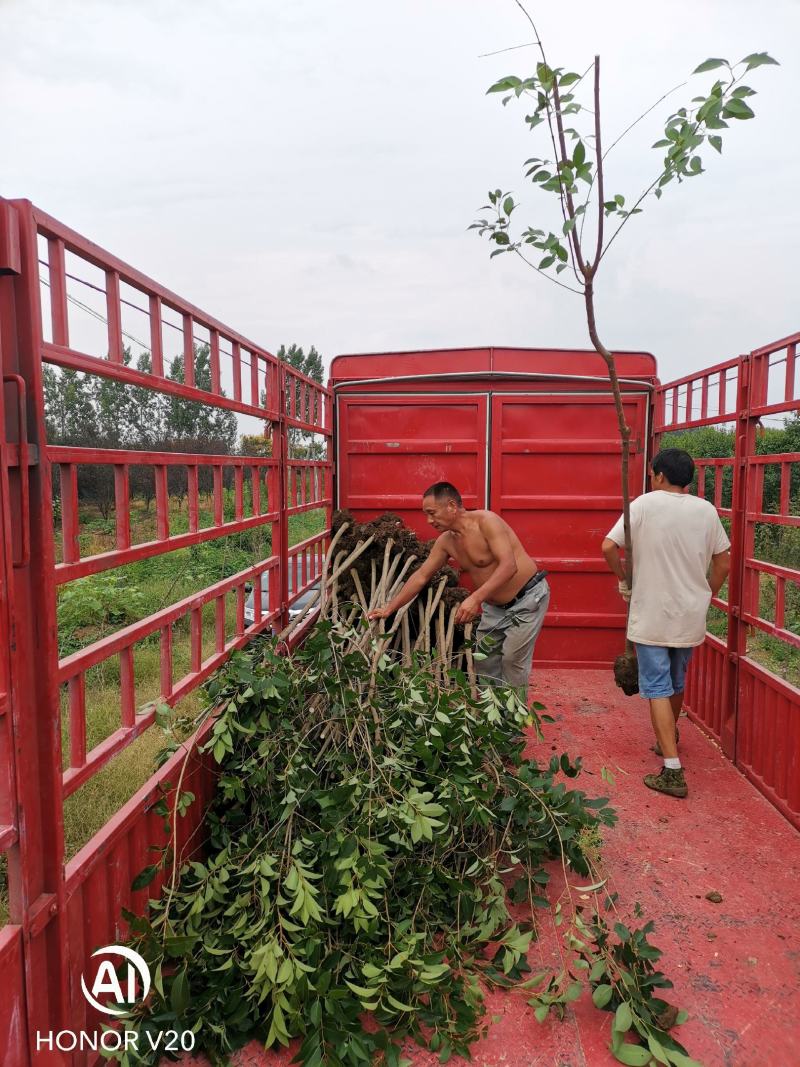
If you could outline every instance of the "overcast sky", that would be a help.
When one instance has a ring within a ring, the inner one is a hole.
[[[522,162],[547,153],[523,123],[524,109],[484,95],[489,83],[508,73],[527,74],[536,55],[530,47],[483,59],[480,54],[527,43],[531,34],[513,0],[194,0],[136,1],[0,0],[1,195],[25,197],[272,351],[282,343],[315,344],[327,359],[340,352],[474,345],[589,346],[580,300],[539,278],[509,255],[489,261],[487,245],[466,229],[494,186],[524,196],[531,224],[548,219],[548,197],[524,185]],[[708,158],[708,173],[649,203],[604,261],[597,299],[600,331],[609,347],[652,350],[664,380],[800,330],[798,291],[800,131],[800,5],[797,0],[675,0],[663,5],[575,0],[569,4],[530,2],[552,63],[580,71],[602,54],[605,143],[710,55],[734,60],[765,49],[783,63],[751,72],[756,118],[727,131],[723,157]],[[690,85],[676,92],[609,156],[607,189],[631,197],[658,172],[658,118],[694,95]]]

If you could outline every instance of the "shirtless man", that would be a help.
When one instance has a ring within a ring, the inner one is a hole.
[[[478,631],[479,641],[488,637],[487,659],[480,661],[480,672],[492,682],[527,689],[535,643],[543,624],[550,596],[545,574],[527,554],[516,534],[502,518],[488,510],[465,511],[459,491],[449,482],[439,482],[426,489],[421,505],[429,524],[440,533],[427,559],[404,585],[397,595],[382,608],[371,612],[369,619],[385,618],[415,598],[452,556],[470,576],[475,590],[461,603],[456,616],[456,623],[467,623],[481,616]]]

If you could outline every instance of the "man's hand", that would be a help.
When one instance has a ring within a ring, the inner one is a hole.
[[[625,602],[629,604],[631,600],[632,592],[630,588],[625,580],[620,580],[618,583],[618,590],[620,595]]]
[[[385,607],[380,609],[375,609],[368,613],[367,618],[372,621],[388,618],[394,612]]]
[[[481,600],[473,594],[463,601],[457,610],[455,618],[455,624],[461,624],[471,622],[479,616],[481,609]]]

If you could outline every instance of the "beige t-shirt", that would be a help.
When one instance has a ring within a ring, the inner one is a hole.
[[[631,503],[630,514],[633,557],[633,585],[628,624],[628,638],[635,643],[673,647],[694,647],[704,642],[711,591],[706,577],[712,556],[726,551],[731,545],[714,506],[710,502],[692,495],[658,490],[640,496]],[[623,517],[606,536],[620,546],[624,545]]]

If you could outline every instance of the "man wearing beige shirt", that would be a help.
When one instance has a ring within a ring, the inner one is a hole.
[[[630,603],[627,636],[637,649],[640,694],[648,699],[658,752],[665,759],[661,773],[644,776],[645,786],[675,797],[685,797],[688,791],[677,749],[677,720],[681,712],[686,671],[694,647],[704,643],[707,611],[712,597],[717,595],[728,574],[730,565],[728,537],[712,504],[687,492],[694,475],[694,463],[688,452],[670,447],[659,452],[651,462],[651,491],[631,503],[630,516],[633,563],[632,589],[628,589],[619,550],[625,544],[622,516],[601,544],[607,564],[619,579],[620,594]]]

